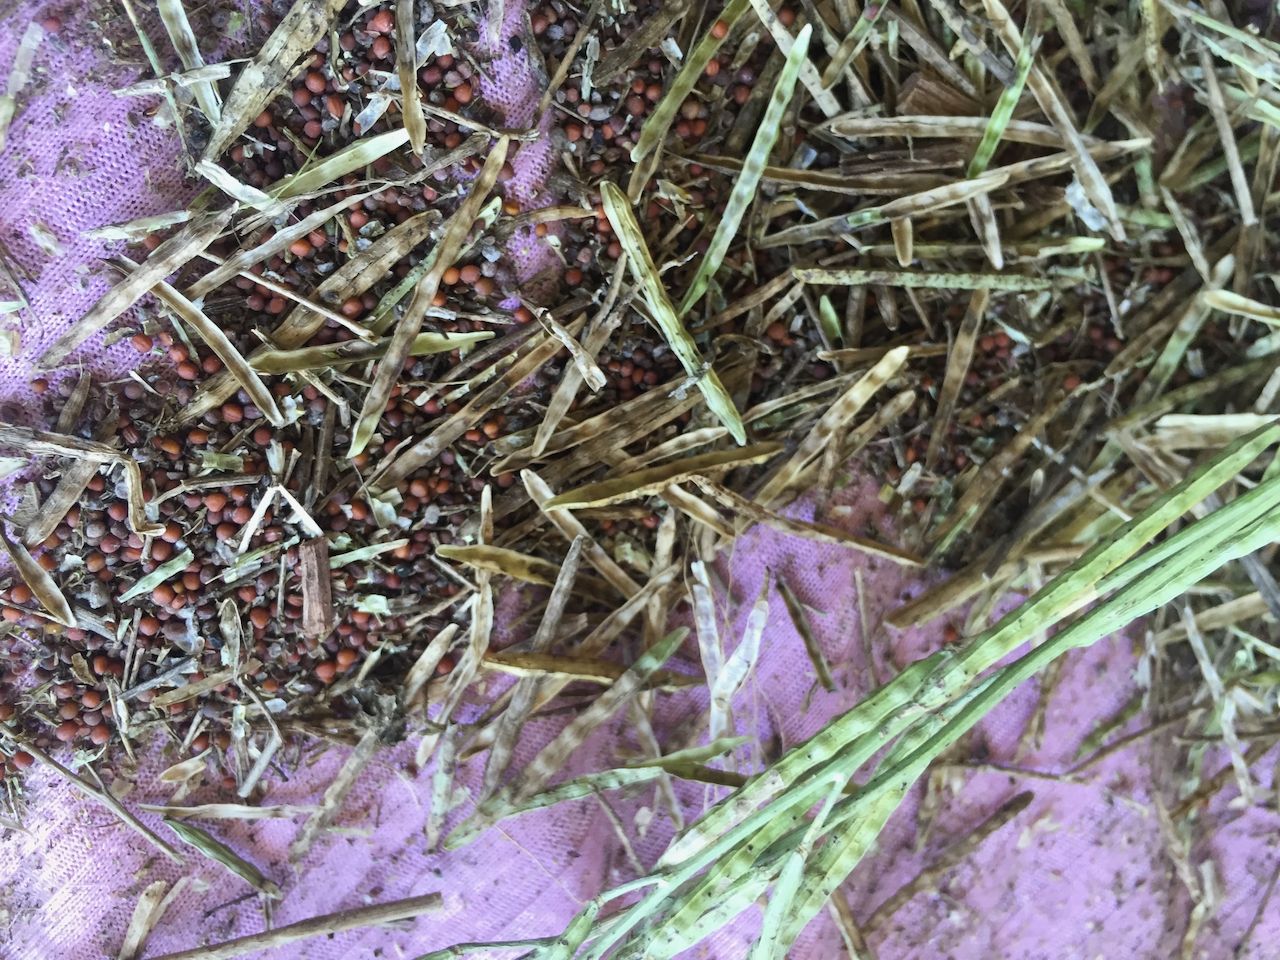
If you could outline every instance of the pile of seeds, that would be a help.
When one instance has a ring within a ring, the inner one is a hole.
[[[45,431],[5,427],[0,441],[46,455],[8,544],[20,575],[4,589],[7,666],[0,703],[11,770],[63,740],[87,757],[115,757],[155,729],[207,760],[206,773],[250,797],[283,738],[301,732],[361,743],[426,730],[420,755],[488,753],[480,825],[527,804],[606,711],[590,707],[603,676],[632,691],[697,681],[658,670],[682,638],[665,630],[689,583],[704,667],[713,672],[702,565],[752,522],[906,565],[954,564],[956,578],[895,614],[894,625],[922,623],[974,601],[946,630],[950,640],[982,633],[999,598],[1050,576],[1152,501],[1196,462],[1273,417],[1275,280],[1264,255],[1276,217],[1278,47],[1262,35],[1274,25],[1252,6],[1211,16],[1186,4],[1099,6],[1084,33],[1060,4],[1033,7],[1016,23],[1001,2],[891,6],[643,3],[624,8],[544,2],[507,34],[468,7],[298,0],[233,84],[188,49],[181,23],[165,22],[185,69],[158,87],[183,117],[193,170],[211,184],[190,209],[118,228],[146,247],[143,262],[117,257],[118,285],[45,355],[51,370],[140,301],[144,319],[117,327],[140,351],[141,373],[119,384],[45,383]],[[907,547],[888,546],[844,529],[832,495],[854,459],[882,479]],[[487,98],[499,58],[540,76],[549,129],[516,129]],[[1221,598],[1238,630],[1280,610],[1280,592],[1264,558],[1230,567]],[[507,769],[523,722],[565,703],[583,712],[571,735],[513,778]],[[464,721],[455,716],[477,677],[496,670],[525,679]],[[494,642],[494,591],[515,582],[525,591],[526,619]],[[520,182],[518,156],[549,136],[557,162],[541,190]],[[555,266],[532,275],[514,251],[534,244]],[[812,522],[778,513],[806,492],[817,510]],[[831,680],[820,651],[811,648],[816,682]]]

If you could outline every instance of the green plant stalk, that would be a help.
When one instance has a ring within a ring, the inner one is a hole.
[[[1040,42],[1040,37],[1032,40],[1024,36],[1015,66],[1014,80],[1001,92],[986,128],[967,169],[966,177],[973,178],[985,172],[1014,113],[1029,77]]]
[[[811,766],[824,763],[841,750],[840,768],[851,762],[850,777],[878,746],[897,735],[929,711],[945,705],[952,695],[1033,635],[1099,596],[1095,585],[1121,586],[1180,549],[1163,544],[1115,577],[1105,579],[1177,517],[1244,468],[1280,437],[1280,428],[1269,427],[1239,440],[1124,526],[1110,540],[1091,551],[1027,603],[974,642],[962,661],[941,653],[916,664],[809,741],[790,752],[774,768],[739,790],[695,825],[664,856],[660,872],[649,880],[654,889],[624,914],[608,935],[594,945],[589,956],[599,957],[667,902],[671,895],[706,866],[735,851],[734,866],[749,868],[763,849],[803,821],[803,811],[819,799],[824,781],[816,777],[788,790]],[[1219,527],[1243,511],[1258,509],[1257,499],[1248,494],[1195,525],[1201,548],[1206,542],[1204,522],[1213,520]],[[701,894],[680,896],[682,922],[704,914],[712,899],[711,885],[699,884]],[[759,810],[753,808],[776,797],[777,801]]]
[[[721,264],[756,193],[770,155],[776,143],[784,114],[791,100],[802,63],[806,62],[812,28],[806,24],[800,31],[788,54],[766,109],[707,250],[677,309],[678,316],[683,317],[702,296]]]

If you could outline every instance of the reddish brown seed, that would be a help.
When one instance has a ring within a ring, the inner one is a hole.
[[[65,721],[59,724],[55,731],[56,738],[64,742],[70,742],[75,739],[79,731],[79,725],[73,721]]]
[[[185,361],[177,365],[177,374],[182,380],[193,381],[199,378],[200,370],[197,365],[189,361]]]
[[[461,277],[461,272],[459,268],[455,266],[451,266],[444,271],[442,278],[442,284],[449,286],[453,286],[457,284]]]
[[[289,245],[289,252],[294,256],[300,258],[308,257],[314,252],[309,240],[304,237],[294,241]]]
[[[299,87],[294,90],[291,96],[293,103],[297,106],[301,107],[309,105],[312,99],[312,93],[305,87]]]
[[[60,705],[58,712],[59,717],[64,720],[72,720],[79,716],[80,712],[79,704],[69,701]]]
[[[204,503],[207,509],[211,511],[218,512],[224,509],[228,501],[227,495],[219,491],[214,491],[206,494],[204,498]]]
[[[793,10],[787,7],[782,7],[776,11],[777,20],[785,27],[789,27],[794,23],[796,14]]]
[[[269,110],[265,110],[253,120],[253,125],[261,130],[271,126],[274,118],[272,114]]]
[[[12,602],[19,604],[25,604],[31,601],[33,594],[29,587],[22,583],[18,583],[11,588],[9,596]]]
[[[271,615],[269,610],[265,607],[255,607],[249,612],[250,620],[253,626],[259,629],[265,629],[271,621]]]
[[[337,664],[333,661],[323,661],[315,666],[315,676],[322,682],[327,684],[332,682],[336,676],[337,670]]]
[[[101,746],[107,742],[110,738],[110,729],[104,724],[100,723],[91,727],[89,731],[90,740],[93,744]]]
[[[15,708],[12,704],[4,703],[0,703],[0,723],[12,719],[16,712]]]
[[[340,308],[343,315],[349,318],[354,318],[360,315],[364,309],[362,301],[359,297],[351,297],[344,301]]]
[[[452,94],[459,104],[466,105],[470,103],[473,97],[473,92],[470,84],[465,82],[460,84],[452,90]]]
[[[225,403],[220,409],[221,417],[223,421],[229,424],[236,424],[242,422],[244,418],[244,413],[243,409],[239,404],[233,403]]]
[[[370,50],[373,57],[380,60],[389,58],[392,52],[392,42],[385,36],[378,36],[371,45]]]
[[[350,648],[344,648],[339,650],[336,656],[337,669],[345,671],[355,664],[359,659],[359,654],[354,650]]]
[[[729,31],[729,24],[723,20],[717,20],[713,25],[710,32],[715,39],[724,39],[727,35]]]
[[[237,534],[240,528],[236,524],[223,522],[217,525],[215,529],[215,536],[221,541],[229,540]]]
[[[440,660],[435,668],[434,675],[438,677],[445,676],[452,672],[455,667],[456,662],[453,656],[449,654],[445,654]]]
[[[12,757],[10,762],[19,770],[25,770],[30,768],[34,763],[34,757],[24,751],[16,751]]]
[[[208,749],[211,741],[208,733],[201,733],[191,742],[191,749],[192,753],[200,753]]]
[[[318,71],[311,71],[306,76],[304,83],[307,90],[314,94],[323,93],[327,87],[327,83],[326,79],[322,73]]]
[[[460,269],[460,276],[461,282],[467,285],[474,285],[481,277],[481,272],[479,267],[474,264],[467,264]]]
[[[173,586],[167,583],[161,583],[154,588],[151,593],[152,602],[161,607],[167,606],[172,603],[175,598],[176,594]]]
[[[330,94],[325,97],[325,106],[327,111],[333,119],[340,120],[344,114],[345,102],[341,95],[336,94]]]
[[[371,33],[384,34],[391,33],[395,26],[394,16],[391,10],[385,8],[380,10],[370,17],[366,24],[366,30]]]

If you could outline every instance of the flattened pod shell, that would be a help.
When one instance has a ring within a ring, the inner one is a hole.
[[[689,374],[697,379],[697,386],[712,411],[728,429],[740,446],[746,444],[746,431],[740,415],[719,377],[702,358],[695,343],[681,322],[662,284],[661,279],[625,195],[616,185],[606,181],[602,186],[602,201],[607,216],[628,258],[628,264],[647,301],[656,322],[671,348]]]
[[[682,316],[699,300],[721,263],[757,190],[762,175],[779,134],[782,118],[791,100],[801,65],[806,60],[812,29],[805,24],[789,51],[762,120],[746,157],[742,171],[736,180],[711,242],[679,307],[678,314]]]

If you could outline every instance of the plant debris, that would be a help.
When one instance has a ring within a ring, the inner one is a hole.
[[[418,736],[420,763],[434,762],[432,842],[443,829],[456,764],[487,750],[484,792],[447,846],[521,811],[678,776],[737,789],[676,839],[642,892],[599,923],[594,899],[548,951],[675,956],[773,890],[753,957],[780,957],[862,856],[912,783],[1010,689],[1061,654],[1150,615],[1154,713],[1195,689],[1205,706],[1179,732],[1222,738],[1230,766],[1215,776],[1164,784],[1175,821],[1229,781],[1258,803],[1241,730],[1277,705],[1274,564],[1280,279],[1273,262],[1280,163],[1280,54],[1273,13],[1251,4],[939,4],[595,3],[587,9],[541,0],[515,35],[476,5],[296,0],[258,50],[232,68],[206,63],[181,3],[159,5],[174,57],[162,56],[134,20],[157,84],[125,92],[167,98],[209,187],[188,210],[97,231],[141,243],[137,260],[115,259],[124,276],[43,355],[42,429],[0,426],[2,453],[37,457],[34,511],[4,543],[20,577],[1,585],[0,773],[10,777],[63,743],[109,765],[154,733],[178,753],[169,775],[253,800],[284,741],[315,734],[357,746],[291,850],[300,858],[334,817],[379,743]],[[762,656],[770,586],[776,584],[824,691],[840,684],[791,587],[775,570],[729,652],[712,564],[751,524],[954,575],[888,618],[902,627],[970,605],[963,643],[904,669],[825,730],[768,767],[709,769],[734,729],[732,699]],[[699,682],[708,685],[707,737],[722,747],[696,758],[654,740],[655,762],[553,782],[587,735],[622,707],[643,718],[654,697]],[[544,63],[546,127],[516,128],[488,98],[491,45]],[[117,384],[77,385],[57,370],[111,323],[138,349],[139,374]],[[835,492],[855,471],[878,478],[901,543],[842,528]],[[520,187],[514,160],[548,136],[559,163],[536,201]],[[530,718],[561,711],[572,717],[530,764],[516,768],[514,747]],[[495,627],[495,598],[517,590],[534,630],[514,639]],[[175,830],[261,888],[267,881],[215,841],[176,822]],[[0,138],[39,38],[30,34],[0,105]],[[531,276],[514,251],[535,247],[560,264]],[[483,688],[480,718],[459,719],[458,706]],[[1,307],[16,313],[26,302],[10,278]],[[1026,601],[1003,620],[986,616],[1005,597]],[[689,613],[697,645],[668,620]]]

